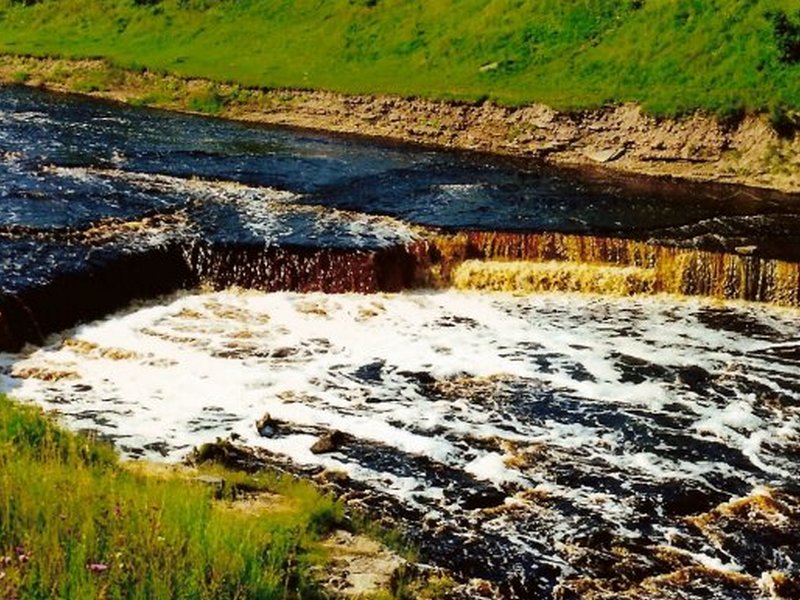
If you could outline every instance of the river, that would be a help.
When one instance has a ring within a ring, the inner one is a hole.
[[[69,427],[97,431],[131,459],[180,460],[196,446],[222,437],[252,447],[260,462],[326,482],[356,508],[404,528],[425,560],[462,578],[486,578],[503,598],[788,598],[800,588],[800,245],[800,199],[767,191],[615,176],[303,131],[268,128],[115,105],[21,88],[0,88],[0,349],[0,388],[59,412]],[[321,438],[332,442],[325,452],[311,452]]]

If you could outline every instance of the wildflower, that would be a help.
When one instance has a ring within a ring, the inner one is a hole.
[[[91,563],[86,566],[92,573],[102,573],[108,570],[108,565],[101,563]]]

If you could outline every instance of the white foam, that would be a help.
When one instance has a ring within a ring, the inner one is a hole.
[[[387,487],[394,494],[442,494],[424,482],[424,475],[382,474],[340,453],[319,456],[309,452],[318,431],[336,429],[404,455],[420,455],[488,482],[526,486],[548,483],[547,462],[518,469],[502,451],[473,450],[463,439],[506,440],[524,448],[545,447],[584,469],[601,468],[635,480],[702,480],[723,473],[753,479],[713,457],[691,459],[664,452],[658,444],[638,448],[624,429],[596,421],[602,415],[625,417],[658,431],[650,416],[670,420],[676,410],[690,423],[671,432],[705,441],[709,436],[746,457],[769,476],[784,476],[797,468],[775,451],[798,436],[798,409],[790,406],[766,413],[756,393],[741,390],[728,373],[768,378],[771,364],[748,351],[763,348],[767,342],[704,325],[696,316],[705,306],[694,302],[674,303],[660,299],[610,300],[553,294],[526,298],[455,292],[373,295],[224,293],[179,295],[163,306],[148,306],[80,328],[74,337],[102,347],[127,351],[132,357],[118,360],[96,351],[86,354],[55,344],[27,355],[4,358],[17,373],[35,368],[76,372],[78,380],[4,379],[16,396],[60,408],[68,421],[116,435],[127,448],[166,441],[169,459],[179,458],[191,446],[236,432],[246,442],[286,455],[300,463],[340,469]],[[621,352],[667,369],[685,365],[701,365],[736,397],[697,394],[670,376],[621,381],[624,371],[616,358]],[[263,440],[255,430],[254,421],[267,411],[273,418],[309,432]],[[750,316],[763,314],[776,332],[775,344],[796,333],[794,315],[747,307]],[[455,395],[429,394],[408,373],[426,373],[455,387]],[[524,382],[526,401],[542,406],[529,412],[514,410],[513,382]],[[591,492],[557,488],[592,507]],[[87,391],[74,390],[76,383],[92,387]],[[570,408],[555,410],[567,398]]]
[[[251,186],[231,181],[184,178],[160,174],[141,173],[117,169],[103,169],[49,165],[44,170],[50,175],[86,182],[99,183],[121,181],[153,194],[169,194],[190,199],[197,203],[224,203],[235,207],[242,226],[254,235],[273,242],[292,233],[296,226],[290,222],[293,217],[305,216],[310,218],[310,222],[303,232],[305,239],[312,240],[332,231],[338,232],[340,238],[347,235],[353,243],[359,240],[371,240],[379,246],[388,246],[412,242],[419,237],[416,227],[390,217],[371,215],[301,203],[301,195],[270,187]],[[117,164],[125,163],[125,157],[115,153],[111,161]]]
[[[506,468],[504,456],[494,452],[490,452],[482,455],[472,460],[464,466],[464,470],[479,479],[501,484],[512,482],[517,483],[523,482],[524,478]]]

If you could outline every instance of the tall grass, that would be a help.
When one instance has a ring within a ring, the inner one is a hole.
[[[559,108],[584,108],[611,102],[637,101],[655,114],[674,114],[698,108],[730,114],[743,110],[800,110],[800,7],[795,0],[330,0],[49,0],[0,0],[0,52],[71,57],[103,56],[124,67],[140,67],[250,86],[320,88],[352,93],[385,93],[474,100],[487,97],[509,105],[541,101]]]
[[[279,493],[269,511],[214,498],[219,493],[211,486],[181,477],[155,477],[121,466],[111,449],[84,436],[63,432],[33,408],[21,407],[0,396],[0,598],[275,598],[316,597],[316,590],[308,575],[309,566],[321,557],[314,553],[314,540],[341,517],[341,506],[304,484],[268,474],[252,476],[225,474],[226,479],[250,490],[271,490]]]

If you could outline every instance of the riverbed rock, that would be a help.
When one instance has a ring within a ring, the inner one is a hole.
[[[337,430],[333,430],[322,435],[310,448],[311,452],[315,454],[324,454],[334,452],[343,444],[346,438],[345,434],[342,432]]]
[[[223,478],[211,475],[203,474],[205,475],[200,475],[194,478],[194,481],[209,487],[213,489],[215,498],[220,499],[223,495],[225,490],[226,484],[225,480]]]
[[[350,483],[350,477],[346,472],[333,469],[325,469],[312,478],[319,484],[324,486],[343,487]]]
[[[471,510],[493,508],[503,504],[507,496],[505,492],[499,489],[489,486],[478,488],[473,492],[466,495],[461,501],[461,506],[466,510]]]
[[[261,437],[273,437],[278,433],[279,427],[278,422],[271,417],[269,413],[266,413],[256,421],[256,429]]]
[[[781,600],[788,600],[792,598],[800,598],[800,575],[793,576],[788,576],[784,573],[776,571],[765,572],[762,576],[759,582],[761,590],[767,593],[772,598],[777,598]]]
[[[218,438],[215,442],[206,443],[194,449],[186,459],[186,464],[197,465],[205,463],[217,463],[232,469],[253,472],[262,469],[265,464],[250,449],[234,444],[230,441]]]
[[[584,150],[583,154],[592,161],[599,163],[607,163],[619,159],[625,152],[625,147],[617,147],[615,148],[599,149],[591,148]]]
[[[323,547],[330,552],[331,560],[323,579],[322,585],[336,598],[360,598],[382,593],[391,593],[392,587],[400,571],[406,563],[404,559],[378,542],[362,535],[356,535],[346,531],[340,530],[335,532],[323,543]]]
[[[678,380],[694,391],[701,392],[707,388],[712,379],[711,374],[703,368],[695,365],[681,367],[678,372]]]

